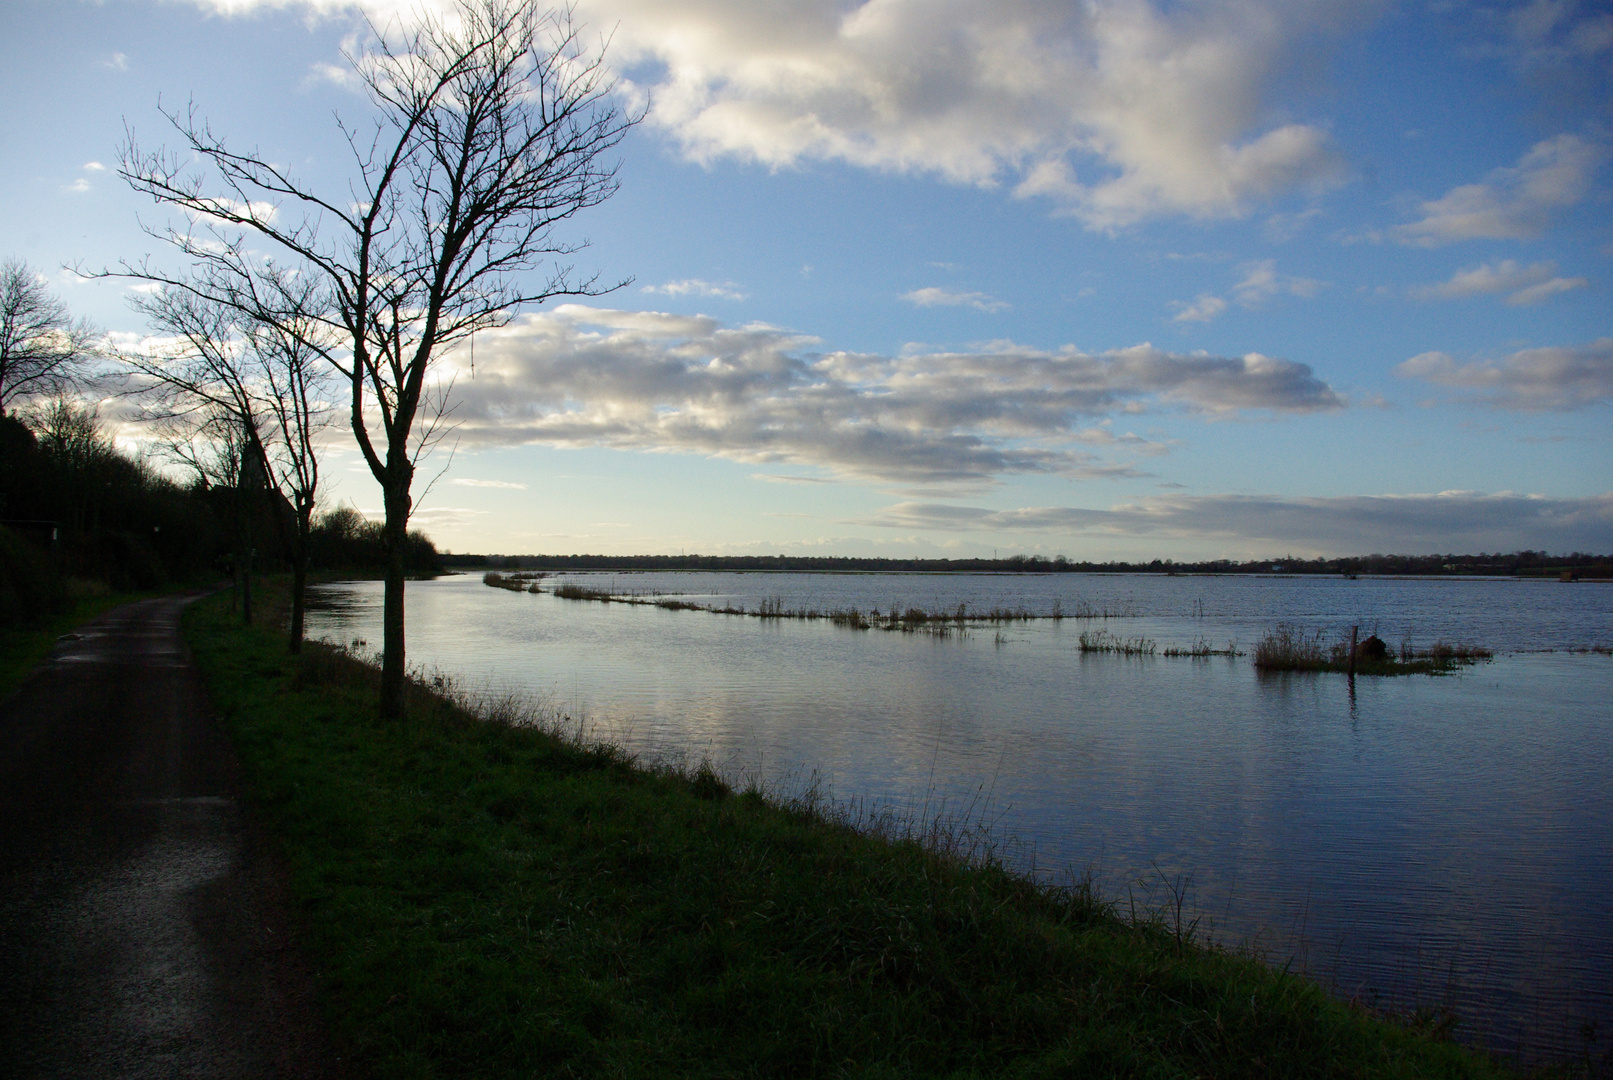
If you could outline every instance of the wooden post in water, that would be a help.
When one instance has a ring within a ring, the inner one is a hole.
[[[1352,627],[1348,665],[1348,675],[1353,678],[1356,668],[1358,625]]]

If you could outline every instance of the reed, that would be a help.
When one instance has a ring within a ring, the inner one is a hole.
[[[1332,662],[1331,651],[1322,645],[1320,631],[1308,636],[1297,624],[1279,623],[1274,629],[1254,645],[1252,663],[1258,669],[1277,671],[1314,671],[1329,670]]]
[[[1398,656],[1384,650],[1380,656],[1366,653],[1362,642],[1352,659],[1350,638],[1346,637],[1330,644],[1324,644],[1321,630],[1308,634],[1292,623],[1280,624],[1255,644],[1252,663],[1258,670],[1270,672],[1295,671],[1334,672],[1367,675],[1449,674],[1459,667],[1493,659],[1493,651],[1476,645],[1438,641],[1426,649],[1416,649],[1408,636],[1402,640]]]
[[[1468,644],[1437,641],[1425,651],[1412,651],[1410,659],[1424,659],[1453,664],[1469,664],[1493,658],[1493,652],[1486,648]]]
[[[572,583],[566,583],[554,587],[551,591],[557,598],[582,601],[596,601],[606,603],[618,600],[622,602],[633,602],[629,599],[619,598],[607,590],[594,589]]]
[[[483,574],[483,583],[489,586],[515,592],[538,593],[542,591],[539,582],[547,576],[545,572],[523,571],[512,572],[507,574],[495,571],[490,571]]]
[[[1111,653],[1128,656],[1151,656],[1156,652],[1157,644],[1154,640],[1143,637],[1127,638],[1120,638],[1103,629],[1093,631],[1084,631],[1078,637],[1078,651],[1082,653]]]
[[[1168,646],[1162,650],[1162,655],[1168,657],[1204,658],[1214,656],[1237,657],[1245,655],[1234,642],[1229,641],[1224,647],[1218,648],[1211,644],[1208,640],[1201,637],[1189,646]]]

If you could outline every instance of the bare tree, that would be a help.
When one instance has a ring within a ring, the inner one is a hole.
[[[299,322],[263,322],[195,291],[168,286],[133,300],[156,331],[172,339],[173,345],[153,351],[125,353],[121,359],[137,376],[149,416],[165,423],[173,453],[208,478],[219,455],[203,447],[227,447],[226,461],[232,469],[243,536],[251,497],[261,488],[278,494],[286,501],[272,505],[272,517],[293,565],[290,649],[299,652],[303,636],[310,531],[319,486],[318,434],[336,418],[331,403],[333,375],[317,346],[332,335],[312,314]],[[274,283],[275,292],[309,313],[321,311],[325,302],[307,279],[283,279]],[[251,557],[243,550],[236,561]]]
[[[101,332],[86,319],[74,320],[63,304],[51,295],[43,280],[22,261],[12,258],[0,265],[0,417],[18,397],[59,394],[80,378],[85,363],[96,355],[96,345]]]
[[[558,238],[553,227],[614,193],[616,166],[603,159],[639,118],[614,106],[602,41],[590,46],[565,10],[542,12],[532,0],[460,0],[444,18],[428,17],[411,33],[375,31],[370,47],[348,56],[376,111],[367,133],[344,126],[356,172],[347,191],[317,193],[257,151],[236,152],[191,110],[167,115],[184,141],[183,154],[142,153],[130,139],[120,155],[120,173],[134,188],[192,216],[191,229],[166,234],[199,268],[186,282],[164,276],[142,263],[123,272],[180,286],[238,308],[270,325],[293,328],[309,314],[276,290],[256,290],[251,283],[263,257],[248,250],[247,237],[271,243],[297,274],[317,279],[329,293],[343,347],[315,346],[348,379],[353,433],[383,496],[388,557],[383,615],[382,715],[396,718],[404,712],[404,575],[413,480],[420,456],[441,433],[446,391],[428,376],[445,350],[480,330],[505,323],[520,306],[558,296],[602,293],[597,277],[577,279],[564,259],[579,248]]]
[[[248,425],[219,404],[202,404],[190,412],[165,414],[153,409],[144,418],[155,432],[154,457],[166,458],[188,469],[202,488],[226,493],[234,540],[232,612],[238,601],[243,624],[253,624],[253,583],[251,569],[257,536],[254,513],[266,492],[266,479],[254,456],[257,437],[248,435]]]

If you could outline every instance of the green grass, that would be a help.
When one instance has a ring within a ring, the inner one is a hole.
[[[293,659],[277,633],[239,628],[217,601],[196,604],[185,614],[189,642],[242,757],[255,810],[285,855],[301,936],[341,1051],[376,1077],[1485,1077],[1505,1074],[1486,1059],[1334,1000],[1313,983],[1241,956],[1200,946],[1165,920],[1125,922],[1082,887],[1055,888],[1017,877],[981,858],[970,861],[888,827],[884,836],[856,831],[817,805],[777,805],[755,792],[735,792],[707,767],[688,774],[638,765],[619,750],[513,722],[526,716],[518,701],[484,702],[473,717],[445,679],[413,689],[409,721],[385,725],[375,719],[374,671],[344,653],[316,645]]]
[[[76,598],[72,607],[36,627],[21,629],[7,628],[0,631],[0,700],[9,696],[47,655],[61,636],[70,632],[114,607],[160,594],[155,592],[105,593],[98,595],[82,595]]]

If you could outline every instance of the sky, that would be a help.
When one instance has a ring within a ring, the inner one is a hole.
[[[579,0],[576,21],[603,41],[622,105],[648,112],[617,150],[619,191],[561,227],[578,271],[620,288],[524,310],[457,357],[451,432],[420,470],[414,520],[444,549],[461,552],[984,556],[1020,553],[1104,561],[1533,550],[1613,552],[1613,8],[1591,0],[1177,0]],[[72,309],[127,343],[148,333],[127,282],[83,276],[126,260],[184,269],[177,253],[152,236],[169,218],[115,173],[126,138],[148,151],[178,142],[162,111],[192,108],[234,146],[255,148],[316,190],[342,196],[354,169],[336,121],[364,125],[374,114],[344,59],[376,25],[406,24],[419,8],[394,0],[7,0],[0,21],[0,257],[22,257]],[[380,494],[346,436],[329,443],[325,500],[379,515]],[[129,405],[109,398],[102,415],[116,423]]]

